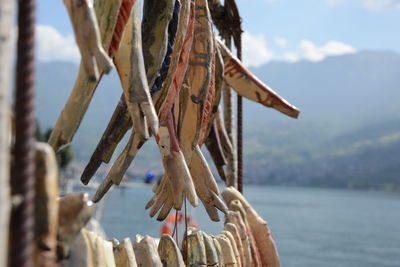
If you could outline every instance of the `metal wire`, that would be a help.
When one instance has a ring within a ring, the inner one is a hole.
[[[11,219],[11,232],[10,261],[10,266],[21,267],[33,266],[33,262],[32,258],[34,246],[34,199],[35,195],[34,186],[35,181],[34,176],[35,167],[34,160],[35,155],[34,148],[35,121],[34,108],[34,87],[35,79],[34,56],[34,39],[35,17],[35,0],[19,0],[18,15],[18,30],[17,53],[16,78],[15,117],[15,137],[14,156],[11,185],[13,195],[21,197],[22,201],[18,206],[14,208]]]

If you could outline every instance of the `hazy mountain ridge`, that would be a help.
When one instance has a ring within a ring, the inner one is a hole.
[[[245,100],[245,171],[247,181],[264,183],[366,188],[380,188],[400,185],[400,119],[398,103],[400,98],[400,54],[388,51],[381,52],[365,51],[355,54],[328,58],[321,62],[315,63],[304,61],[292,64],[281,62],[273,62],[252,71],[290,102],[302,110],[299,120],[287,118],[277,112]],[[112,74],[103,78],[73,143],[78,160],[87,161],[109,120],[122,91],[114,69]],[[75,64],[60,62],[38,63],[38,82],[37,113],[43,129],[54,124],[73,86],[78,68]],[[142,172],[149,168],[156,169],[161,166],[158,152],[152,140],[135,160],[134,172]]]

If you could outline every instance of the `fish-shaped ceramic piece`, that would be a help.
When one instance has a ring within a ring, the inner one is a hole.
[[[155,82],[150,78],[156,75],[162,64],[157,62],[164,58],[166,51],[166,40],[167,36],[165,36],[167,27],[172,14],[173,1],[167,0],[163,2],[149,0],[144,2],[143,20],[141,25],[142,29],[142,46],[144,61],[149,87]],[[116,147],[126,133],[132,127],[132,122],[128,113],[126,101],[123,94],[105,131],[81,177],[82,183],[87,184],[102,163],[108,163],[112,156]],[[129,166],[134,157],[127,157],[127,152],[130,148],[127,146],[124,153],[120,156],[119,165]],[[155,73],[150,71],[157,68]],[[161,12],[154,12],[155,8]],[[167,24],[163,21],[168,18]],[[162,44],[165,44],[164,49]],[[156,22],[157,27],[154,26]]]
[[[240,253],[236,244],[235,239],[231,233],[225,230],[223,230],[222,232],[221,230],[221,235],[224,235],[228,238],[232,248],[235,258],[235,260],[238,266],[242,266],[241,262]]]
[[[160,129],[159,134],[156,138],[160,151],[166,173],[163,177],[160,185],[146,206],[148,208],[153,207],[150,211],[150,216],[154,216],[162,207],[157,219],[164,220],[167,216],[171,208],[181,209],[183,201],[182,194],[183,191],[188,191],[187,197],[191,199],[191,203],[197,205],[197,201],[192,180],[184,158],[179,146],[175,129],[174,115],[171,111],[175,96],[180,88],[188,63],[188,57],[192,45],[194,22],[194,3],[186,0],[181,2],[180,16],[174,48],[172,52],[171,63],[168,70],[168,75],[160,91],[156,92],[155,101],[155,107],[159,110],[160,124]],[[173,76],[173,82],[171,85],[172,79],[168,78]]]
[[[95,267],[94,262],[94,254],[93,256],[94,251],[92,247],[91,241],[89,240],[88,233],[87,229],[82,229],[74,240],[71,245],[71,249],[69,253],[68,258],[64,260],[60,259],[59,262],[60,266],[65,267],[85,266],[88,267]]]
[[[93,3],[89,0],[63,0],[69,14],[75,34],[76,40],[81,53],[83,66],[90,81],[96,82],[99,77],[100,73],[109,73],[113,65],[111,60],[105,51],[102,46],[98,23],[93,8]]]
[[[209,121],[208,129],[204,136],[205,140],[204,142],[214,162],[218,172],[222,180],[226,181],[226,174],[224,168],[225,165],[227,165],[227,158],[224,153],[221,141],[220,134],[217,130],[216,117],[221,116],[219,113],[221,112],[219,107],[223,89],[224,85],[224,69],[223,60],[219,50],[216,44],[215,67],[215,97],[214,104],[211,115]]]
[[[211,77],[208,90],[204,99],[203,98],[204,103],[204,107],[201,116],[201,129],[199,137],[199,143],[201,146],[204,142],[208,134],[211,123],[215,113],[216,87],[215,82],[216,84],[216,54],[217,48],[216,50],[217,45],[215,40],[214,35],[212,35],[213,49],[212,53],[211,66],[210,65],[211,71]],[[211,16],[208,12],[209,17]]]
[[[218,133],[221,144],[225,157],[228,158],[228,156],[234,154],[234,149],[231,141],[228,135],[224,122],[224,120],[221,108],[219,108],[215,117],[215,122],[216,130]]]
[[[242,64],[236,57],[232,55],[228,48],[220,41],[218,39],[219,46],[224,62],[224,75],[226,83],[239,94],[248,99],[261,104],[265,106],[273,108],[282,113],[293,118],[297,118],[300,112],[296,107],[290,104],[270,88],[266,85],[247,69]]]
[[[133,160],[139,150],[145,142],[141,137],[132,132],[129,140],[123,151],[117,159],[113,164],[110,170],[107,175],[103,180],[92,199],[95,203],[101,200],[104,195],[106,194],[113,184],[119,185],[122,180],[124,174]]]
[[[235,224],[231,223],[228,223],[224,224],[224,230],[231,233],[235,241],[236,246],[240,257],[240,260],[241,266],[251,266],[251,261],[248,260],[252,258],[246,258],[246,260],[245,262],[245,257],[243,244],[241,240],[239,232]]]
[[[158,119],[151,101],[147,81],[145,76],[144,61],[142,53],[141,40],[141,34],[138,10],[139,6],[137,2],[133,7],[133,12],[127,24],[127,28],[119,49],[115,57],[115,61],[123,86],[125,93],[125,98],[129,112],[134,126],[134,130],[128,143],[123,152],[114,164],[107,176],[103,181],[92,200],[96,202],[100,200],[113,184],[119,185],[126,170],[134,158],[138,150],[149,136],[147,130],[148,126],[152,130],[152,134],[158,133]],[[119,109],[123,110],[123,106]],[[129,58],[132,60],[125,60]]]
[[[219,218],[217,210],[218,209],[223,212],[226,212],[227,208],[223,201],[219,197],[219,190],[214,177],[204,157],[201,152],[200,148],[196,146],[192,154],[190,161],[189,168],[192,175],[194,184],[196,189],[196,193],[202,202],[210,218],[214,221],[219,221]]]
[[[104,247],[101,241],[101,240],[97,234],[91,231],[86,231],[85,233],[84,231],[85,238],[86,237],[90,247],[92,258],[93,267],[94,266],[105,266]]]
[[[163,266],[161,262],[160,258],[158,254],[157,246],[154,239],[147,235],[145,236],[136,235],[136,240],[134,246],[134,250],[137,263],[138,267],[161,267]]]
[[[236,199],[240,201],[244,208],[246,212],[246,217],[254,238],[259,251],[262,263],[265,266],[277,267],[280,266],[280,261],[278,251],[271,231],[266,221],[259,216],[258,214],[251,206],[239,191],[232,187],[228,187],[221,193],[226,203],[229,203]]]
[[[223,181],[226,181],[226,176],[224,168],[227,164],[227,160],[224,154],[219,136],[219,134],[217,131],[216,126],[216,122],[214,121],[209,133],[205,142],[207,149],[209,152],[211,156],[219,175]]]
[[[160,257],[163,267],[176,267],[185,266],[180,250],[174,239],[169,235],[162,235],[159,242],[158,249],[158,253]]]
[[[216,166],[219,174],[222,179],[227,183],[232,180],[234,168],[229,168],[230,162],[235,162],[235,155],[234,148],[228,134],[224,124],[224,120],[222,115],[222,111],[219,106],[214,118],[213,125],[206,140],[206,146],[209,151]],[[227,177],[231,177],[228,179]],[[226,166],[226,168],[223,167]]]
[[[57,199],[58,195],[58,171],[56,158],[53,150],[47,143],[36,143],[36,150],[35,189],[35,244],[34,261],[36,266],[53,266],[56,262],[57,229],[58,225],[59,208]]]
[[[187,196],[186,197],[193,206],[197,206],[198,202],[197,197],[193,183],[193,181],[183,154],[179,145],[175,129],[175,127],[172,110],[171,112],[170,110],[165,121],[161,121],[160,128],[160,134],[156,138],[166,175],[168,179],[172,193],[174,208],[180,210],[183,203],[183,195]]]
[[[194,5],[192,4],[192,0],[180,0],[175,3],[175,8],[176,10],[179,4],[179,15],[178,22],[174,21],[177,18],[173,18],[171,25],[175,29],[176,27],[176,33],[173,39],[173,47],[170,39],[168,45],[168,49],[170,53],[170,58],[169,58],[167,74],[162,83],[160,91],[153,92],[155,95],[156,109],[162,113],[171,108],[171,102],[174,103],[174,97],[179,91],[187,67],[188,55],[190,51],[193,38],[193,23]]]
[[[93,266],[110,267],[116,267],[114,255],[113,250],[113,243],[109,241],[104,240],[101,236],[94,232],[88,230],[87,234],[89,237],[91,243],[93,252],[92,254],[94,258],[93,259],[95,265]]]
[[[83,63],[81,63],[75,83],[71,93],[62,111],[57,120],[50,137],[48,143],[52,146],[55,151],[59,151],[60,147],[71,142],[84,116],[96,89],[100,78],[94,83],[87,74]],[[131,5],[130,5],[133,0],[118,0],[114,1],[95,1],[94,8],[98,21],[102,43],[105,50],[108,51],[110,47],[118,47],[121,35],[126,23],[125,18],[126,17],[120,16],[121,10],[123,10],[122,14],[130,13]],[[108,53],[111,58],[113,54]]]
[[[69,247],[71,243],[90,219],[94,212],[93,203],[89,199],[87,193],[81,193],[77,194],[70,194],[65,196],[58,199],[59,212],[58,219],[58,226],[57,235],[59,254],[66,256],[68,253]]]
[[[167,53],[168,45],[168,26],[172,17],[175,3],[175,0],[146,0],[144,3],[143,10],[142,31],[144,32],[142,40],[143,40],[143,53],[145,60],[145,65],[149,86],[152,87],[160,71],[162,64]]]
[[[137,1],[132,7],[132,12],[129,18],[118,50],[116,53],[114,60],[121,82],[127,104],[129,114],[133,123],[134,131],[144,139],[149,139],[149,134],[148,129],[151,129],[151,134],[156,134],[158,130],[158,119],[151,99],[148,82],[147,81],[142,50],[141,30],[139,8],[139,4]]]
[[[230,202],[229,207],[230,211],[226,214],[225,218],[225,222],[230,222],[236,225],[240,233],[242,241],[244,248],[250,247],[247,251],[245,249],[245,254],[251,255],[252,263],[251,261],[251,266],[257,266],[261,265],[261,258],[255,241],[249,225],[247,220],[247,216],[244,208],[239,199],[235,199]]]
[[[137,267],[136,259],[135,256],[132,244],[129,238],[125,238],[120,242],[113,242],[113,250],[115,261],[115,263],[116,267]]]
[[[109,163],[114,152],[117,146],[130,128],[132,127],[132,122],[129,114],[127,111],[127,106],[123,95],[122,95],[114,112],[110,121],[97,146],[85,168],[81,176],[81,180],[83,184],[87,185],[98,169],[102,163]]]
[[[224,264],[224,266],[231,267],[237,267],[239,266],[236,260],[235,254],[233,248],[229,239],[226,235],[222,234],[218,234],[217,236],[216,234],[216,239],[219,244],[221,248]]]
[[[182,128],[186,129],[182,136],[186,137],[180,141],[185,156],[191,152],[186,152],[185,149],[193,150],[199,141],[201,130],[202,117],[207,94],[211,82],[212,70],[211,66],[213,61],[214,46],[212,28],[207,2],[206,0],[196,0],[195,2],[196,18],[194,28],[194,39],[192,48],[189,59],[189,67],[187,71],[185,81],[186,85],[181,90],[186,90],[189,92],[184,92],[188,97],[185,101],[185,109],[181,108],[181,112],[185,115],[180,117]],[[188,127],[184,125],[188,123]]]
[[[243,257],[244,265],[247,266],[252,266],[253,262],[254,262],[253,259],[251,251],[252,249],[251,247],[252,245],[250,241],[250,235],[252,236],[251,232],[248,232],[246,226],[245,215],[243,216],[238,212],[232,210],[232,206],[228,206],[230,210],[225,214],[225,226],[228,225],[233,224],[237,230],[238,233],[240,238],[240,242],[238,242],[242,244]],[[231,226],[227,226],[230,227],[226,229],[233,233],[235,231]],[[236,241],[236,237],[234,233],[235,239]]]
[[[113,165],[112,169],[102,184],[95,196],[94,201],[98,201],[111,186],[113,183],[118,185],[122,178],[122,177],[126,170],[129,166],[134,158],[139,148],[143,145],[145,141],[135,132],[133,132],[129,141],[124,150]],[[171,168],[169,172],[176,172],[180,170],[185,170],[185,164],[183,157],[179,152],[180,151],[171,152],[171,157],[164,158],[163,161],[175,162],[175,166],[182,166],[182,168]],[[188,183],[175,183],[179,185],[183,184],[187,184],[183,186],[189,189],[185,192],[190,202],[191,200],[192,205],[197,205],[197,202],[195,194],[189,192],[194,192],[194,189],[192,183]],[[176,208],[180,208],[181,204],[173,203]],[[176,195],[176,203],[177,199],[182,203],[181,197]],[[168,143],[169,141],[167,137],[166,138],[161,141]],[[174,177],[182,177],[182,171],[179,176],[175,175]],[[160,148],[161,152],[163,151],[162,146]],[[169,135],[173,138],[175,136]],[[168,167],[169,165],[163,164]],[[168,122],[170,125],[171,121]],[[188,175],[190,173],[187,171]]]
[[[186,233],[182,242],[182,252],[183,258],[187,266],[198,266],[203,267],[207,266],[206,253],[205,246],[202,233],[200,230],[193,228],[188,228],[187,233]]]
[[[185,81],[179,93],[175,107],[174,113],[178,119],[177,128],[179,143],[179,147],[182,151],[185,159],[189,166],[190,174],[196,189],[197,194],[204,204],[212,220],[217,221],[219,220],[218,214],[216,208],[224,211],[226,208],[222,201],[218,197],[219,191],[214,178],[198,146],[201,136],[201,132],[205,130],[202,123],[208,123],[206,118],[211,115],[204,110],[210,111],[213,101],[211,100],[207,101],[207,95],[212,82],[213,44],[213,36],[210,21],[210,15],[208,11],[207,2],[203,0],[197,0],[195,3],[195,10],[194,39],[189,57],[189,66],[186,74]],[[208,107],[205,103],[209,103]]]
[[[219,266],[223,267],[224,265],[225,267],[224,263],[224,259],[222,249],[220,244],[216,238],[215,236],[211,235],[210,236],[212,239],[216,253],[217,253]]]
[[[101,243],[103,244],[104,250],[105,266],[108,267],[116,267],[114,254],[113,249],[113,244],[109,241],[103,240],[100,236],[99,238]]]
[[[165,180],[164,186],[168,187],[158,192],[169,192],[167,196],[158,196],[156,195],[152,198],[159,199],[154,203],[160,203],[160,199],[166,199],[166,204],[163,208],[163,212],[157,218],[162,221],[168,214],[171,201],[175,209],[180,210],[183,203],[183,194],[186,196],[193,206],[197,206],[197,197],[194,188],[193,182],[184,157],[180,147],[176,130],[176,123],[172,109],[177,95],[181,87],[186,70],[192,45],[194,25],[194,8],[193,3],[189,5],[189,1],[185,1],[184,4],[185,9],[180,11],[186,13],[187,21],[187,26],[180,24],[177,25],[186,28],[186,34],[179,36],[181,43],[181,50],[172,55],[175,62],[168,71],[173,76],[172,80],[167,78],[161,90],[155,98],[156,108],[158,112],[160,120],[160,133],[156,138],[165,171],[165,176],[161,179]],[[152,210],[154,211],[161,205],[155,205]],[[174,67],[176,72],[172,72]]]
[[[203,232],[202,231],[204,243],[205,247],[206,255],[207,266],[215,266],[217,267],[222,266],[220,262],[219,261],[219,256],[212,237],[209,235]]]
[[[173,9],[172,16],[168,23],[168,27],[167,30],[168,34],[167,43],[167,47],[166,52],[161,65],[157,74],[157,76],[151,89],[152,95],[159,95],[160,90],[163,91],[162,88],[164,88],[163,84],[164,84],[168,74],[169,69],[171,62],[173,47],[175,44],[175,39],[178,33],[177,31],[181,5],[179,0],[173,0]],[[159,104],[164,100],[158,102],[157,98],[155,102]],[[156,107],[158,111],[159,109],[158,104]]]
[[[224,6],[222,4],[221,0],[208,0],[208,3],[213,22],[216,26],[219,29],[223,28],[220,26],[222,21],[224,21],[224,17],[226,13]]]

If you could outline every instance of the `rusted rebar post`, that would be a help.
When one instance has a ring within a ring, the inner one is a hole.
[[[235,186],[242,194],[243,190],[243,103],[242,96],[237,95],[237,117],[236,138],[231,138],[233,144],[236,149],[236,153],[235,157],[237,161],[235,161],[235,167],[236,174],[234,187]],[[233,42],[236,48],[239,60],[242,60],[242,47],[241,36],[242,32],[241,23],[241,19],[237,5],[235,0],[225,0],[225,14],[228,28],[226,33]],[[233,121],[230,122],[233,124]],[[229,46],[230,49],[230,43]]]
[[[236,130],[235,126],[234,109],[234,103],[232,89],[224,83],[223,94],[223,111],[225,126],[227,133],[232,145],[233,149],[233,153],[227,156],[227,175],[226,186],[232,186],[237,188],[237,166],[236,133],[235,135]],[[231,46],[231,37],[228,35],[223,37],[228,48],[232,47]]]
[[[10,157],[11,125],[10,121],[11,109],[10,101],[11,87],[11,71],[12,59],[11,55],[12,47],[12,30],[14,0],[1,0],[0,3],[0,83],[0,266],[6,266],[8,250],[8,234],[11,202],[10,199],[10,181],[9,177],[10,171]]]
[[[243,194],[243,178],[244,180],[243,173],[243,127],[243,98],[242,96],[238,94],[237,97],[237,144],[238,172],[238,191]],[[242,60],[242,56],[241,35],[241,31],[239,34],[239,41],[238,39],[239,44],[237,46],[237,56],[239,60]]]
[[[237,95],[237,149],[238,171],[238,191],[242,193],[243,193],[243,99],[241,95]]]
[[[35,167],[34,159],[35,155],[34,144],[35,140],[34,89],[35,78],[34,57],[35,8],[35,0],[18,0],[18,30],[17,53],[16,78],[15,117],[15,138],[14,155],[11,186],[13,196],[21,200],[13,209],[11,220],[11,239],[10,266],[20,267],[33,266],[32,260],[34,244],[34,197],[35,193],[34,189],[35,181],[34,177]]]

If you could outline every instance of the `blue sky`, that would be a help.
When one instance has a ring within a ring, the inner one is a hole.
[[[326,57],[356,52],[362,50],[392,50],[400,52],[400,0],[237,0],[243,20],[244,36],[244,60],[247,65],[258,66],[273,60],[293,62],[300,60],[320,61]],[[79,61],[79,53],[74,43],[71,26],[62,0],[38,0],[38,8],[39,58],[43,60],[62,60]]]

